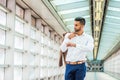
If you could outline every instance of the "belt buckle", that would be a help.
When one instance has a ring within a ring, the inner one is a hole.
[[[82,64],[82,61],[78,61],[77,64]]]
[[[79,64],[80,61],[77,61],[76,64]]]

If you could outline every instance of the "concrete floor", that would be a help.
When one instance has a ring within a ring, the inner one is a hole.
[[[85,80],[119,80],[105,73],[101,72],[87,72]]]

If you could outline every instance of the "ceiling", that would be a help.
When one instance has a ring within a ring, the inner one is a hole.
[[[73,31],[74,30],[73,25],[74,18],[80,16],[84,17],[86,20],[86,25],[85,29],[86,33],[91,34],[92,34],[91,31],[92,33],[91,29],[90,24],[91,26],[90,19],[90,13],[89,4],[89,0],[53,0],[51,1],[50,1],[54,8],[57,12],[61,18],[64,22],[66,26],[64,27],[66,27],[71,31]]]
[[[102,32],[101,37],[99,48],[98,55],[98,59],[103,59],[113,50],[115,50],[113,48],[119,43],[120,39],[120,14],[119,16],[120,12],[120,0],[109,0],[106,13],[105,19]]]
[[[73,24],[74,18],[80,16],[80,17],[84,17],[86,19],[85,32],[88,34],[93,36],[94,40],[94,45],[95,45],[94,49],[92,53],[88,53],[88,59],[92,60],[94,59],[101,60],[105,59],[107,55],[109,55],[111,51],[113,52],[115,47],[117,47],[120,45],[116,45],[119,43],[120,39],[120,20],[120,5],[120,0],[41,0],[48,8],[54,15],[54,17],[59,18],[65,26],[63,27],[69,29],[69,31],[73,31]],[[67,30],[66,32],[68,32]]]

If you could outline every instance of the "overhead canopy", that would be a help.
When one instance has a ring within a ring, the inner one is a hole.
[[[106,14],[104,23],[103,28],[101,39],[98,53],[98,59],[102,60],[100,59],[102,59],[112,51],[115,45],[117,45],[120,40],[120,14],[119,16],[120,12],[120,0],[109,0],[108,8],[107,9],[107,13]]]

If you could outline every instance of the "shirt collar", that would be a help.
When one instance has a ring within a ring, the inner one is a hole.
[[[80,35],[81,36],[84,36],[85,34],[85,32],[83,32],[82,35]],[[79,35],[76,35],[76,36],[80,36]]]

